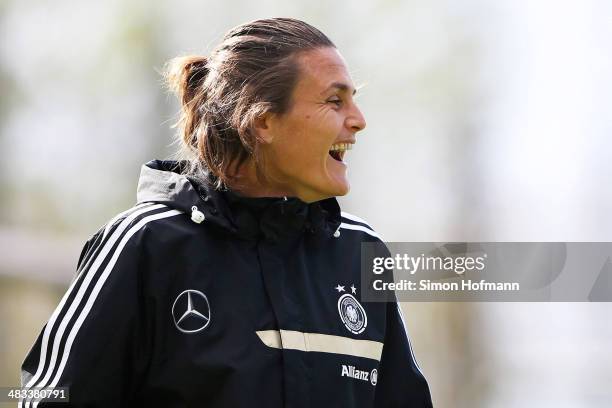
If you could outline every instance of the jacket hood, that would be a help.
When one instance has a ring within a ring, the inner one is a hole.
[[[212,225],[234,235],[247,239],[263,238],[275,241],[305,232],[330,237],[335,233],[340,225],[341,214],[337,199],[331,198],[311,203],[306,203],[295,197],[267,197],[259,198],[245,197],[229,190],[217,190],[207,176],[197,177],[184,174],[186,162],[154,160],[142,165],[137,192],[137,203],[150,202],[160,203],[192,215],[192,220],[197,223]]]

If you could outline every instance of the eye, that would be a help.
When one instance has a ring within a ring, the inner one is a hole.
[[[326,101],[329,103],[335,104],[338,107],[340,107],[342,103],[342,100],[339,98],[333,98]]]

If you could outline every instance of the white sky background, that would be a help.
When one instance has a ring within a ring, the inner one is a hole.
[[[486,185],[482,197],[488,216],[488,235],[497,240],[588,241],[612,240],[612,194],[609,183],[612,172],[612,126],[610,110],[612,106],[612,31],[610,23],[611,3],[603,1],[539,1],[495,2],[505,17],[500,21],[499,36],[485,36],[487,52],[483,71],[485,91],[494,101],[485,111],[480,148],[481,168],[486,174]]]
[[[376,112],[352,157],[353,163],[368,162],[369,166],[356,169],[353,193],[347,200],[349,206],[368,213],[366,217],[390,241],[504,240],[527,241],[606,241],[612,239],[612,190],[608,187],[612,169],[612,125],[609,111],[612,104],[612,61],[610,3],[603,1],[538,1],[463,2],[445,7],[443,13],[412,12],[419,18],[410,19],[408,10],[388,25],[403,41],[397,47],[412,52],[402,60],[403,71],[387,66],[379,72],[385,91],[374,80],[367,92],[376,93],[375,103],[386,104],[390,99],[399,104],[386,106],[384,112]],[[418,92],[422,82],[411,73],[421,68],[410,59],[422,60],[433,54],[434,63],[423,63],[425,70],[441,69],[439,60],[461,49],[461,35],[472,40],[479,53],[475,61],[465,62],[460,57],[450,61],[441,79],[458,78],[473,85],[457,99],[464,109],[461,123],[452,118],[462,107],[438,110],[443,99],[416,107],[410,93]],[[409,83],[404,88],[396,85],[403,80]],[[406,20],[402,26],[393,25],[401,19]],[[383,50],[394,46],[380,44]]]
[[[612,126],[610,111],[612,103],[611,3],[603,1],[496,1],[498,12],[503,14],[496,36],[487,36],[483,88],[496,101],[485,110],[480,147],[480,165],[485,173],[485,193],[481,197],[488,227],[483,239],[527,241],[610,241],[612,237],[612,194],[609,187],[612,174]],[[541,407],[605,407],[610,405],[611,397],[608,384],[612,381],[612,356],[607,350],[612,336],[609,304],[514,304],[492,303],[481,305],[485,348],[482,352],[495,375],[494,387],[483,406],[492,407],[536,406]]]

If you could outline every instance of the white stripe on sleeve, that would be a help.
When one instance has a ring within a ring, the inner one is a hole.
[[[340,224],[340,228],[352,230],[357,230],[365,232],[370,235],[383,241],[383,240],[379,234],[368,228],[360,225],[344,223],[344,222]]]
[[[96,283],[85,305],[68,336],[60,364],[56,374],[49,386],[53,388],[58,384],[70,354],[71,348],[81,326],[91,310],[94,303],[99,293],[115,265],[123,249],[132,236],[150,221],[161,219],[183,214],[180,210],[170,210],[165,212],[152,215],[146,217],[141,220],[128,231],[122,239],[105,269]],[[38,407],[38,402],[35,402],[34,408]],[[42,387],[46,386],[43,379]]]
[[[348,219],[353,221],[358,222],[365,224],[369,226],[369,225],[366,221],[359,217],[349,213],[345,212],[341,212],[341,216]]]
[[[100,266],[116,242],[121,236],[130,223],[137,217],[144,213],[149,212],[165,207],[164,205],[159,204],[140,209],[134,212],[124,219],[121,223],[112,233],[99,254],[93,259],[92,257],[93,264],[83,269],[84,278],[75,297],[61,321],[54,338],[50,361],[47,373],[40,383],[36,384],[43,373],[46,362],[47,352],[49,345],[49,338],[58,317],[64,309],[71,294],[80,279],[78,278],[74,280],[56,308],[45,327],[42,340],[38,367],[36,373],[25,386],[24,388],[28,388],[35,385],[39,387],[46,383],[54,370],[58,352],[63,334],[69,322],[88,288],[90,282]],[[24,407],[29,408],[29,402],[26,402]],[[18,406],[22,408],[22,401]]]
[[[415,364],[415,365],[421,374],[423,374],[419,365],[415,357],[412,347],[409,334],[407,328],[403,314],[400,304],[397,301],[396,304],[399,314],[409,346],[411,356]]]

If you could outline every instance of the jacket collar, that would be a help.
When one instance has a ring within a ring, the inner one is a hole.
[[[247,239],[265,238],[272,241],[276,241],[306,232],[317,235],[331,237],[340,225],[340,209],[336,198],[330,198],[312,203],[306,203],[295,197],[275,197],[253,198],[241,196],[231,191],[215,189],[212,183],[205,177],[195,177],[184,175],[182,170],[186,168],[186,162],[154,160],[142,166],[137,193],[137,202],[154,202],[163,204],[190,214],[195,210],[202,212],[204,216],[203,224],[208,223],[229,233]]]

